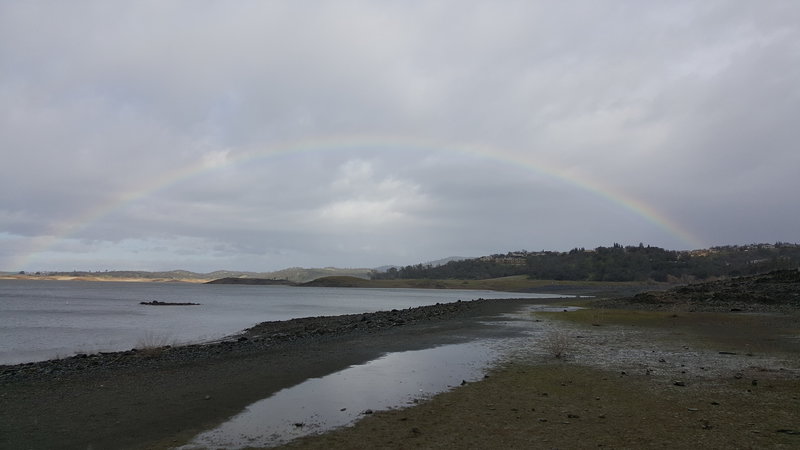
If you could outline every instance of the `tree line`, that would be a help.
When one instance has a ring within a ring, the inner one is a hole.
[[[800,267],[800,244],[779,243],[773,244],[756,244],[740,246],[721,246],[703,250],[677,251],[641,244],[637,246],[624,246],[615,243],[612,247],[600,247],[593,249],[575,248],[567,252],[546,251],[536,252],[522,251],[450,262],[437,266],[422,264],[391,268],[383,272],[373,272],[371,276],[375,279],[484,279],[518,275],[526,275],[533,279],[584,281],[680,281],[701,280],[716,277],[732,277]]]

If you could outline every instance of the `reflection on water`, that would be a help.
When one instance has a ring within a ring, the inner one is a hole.
[[[527,312],[571,312],[579,310],[584,309],[583,307],[569,306],[556,306],[541,304],[539,305],[529,305],[524,308]]]
[[[416,400],[444,391],[465,381],[474,381],[482,378],[489,367],[499,356],[501,346],[508,345],[507,341],[481,341],[443,346],[424,350],[391,353],[362,365],[357,365],[321,378],[310,379],[298,385],[281,391],[268,398],[252,404],[241,413],[217,428],[200,434],[181,449],[228,448],[240,448],[248,446],[276,446],[301,436],[323,432],[334,428],[352,424],[366,413],[409,405]]]

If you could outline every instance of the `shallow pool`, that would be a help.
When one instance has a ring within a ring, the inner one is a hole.
[[[241,413],[213,430],[203,432],[181,449],[230,448],[241,448],[249,446],[277,446],[295,438],[353,424],[361,417],[372,412],[411,405],[420,400],[467,382],[480,380],[508,346],[508,340],[482,340],[467,343],[447,345],[422,350],[391,353],[362,365],[357,365],[321,378],[310,379],[293,387],[282,390],[270,397],[252,404]]]

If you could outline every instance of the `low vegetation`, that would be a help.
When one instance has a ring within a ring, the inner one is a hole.
[[[559,359],[565,357],[571,346],[571,340],[568,333],[564,330],[552,330],[545,335],[542,342],[544,347],[551,356]]]
[[[166,349],[176,344],[176,343],[168,334],[159,334],[148,332],[143,337],[138,340],[135,348],[140,356],[154,357],[159,355]]]

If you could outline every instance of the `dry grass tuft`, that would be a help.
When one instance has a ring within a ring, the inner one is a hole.
[[[169,335],[161,335],[150,332],[147,332],[137,343],[136,348],[142,356],[158,356],[165,350],[171,347],[173,342]]]
[[[545,349],[547,350],[549,354],[556,358],[563,358],[570,349],[571,347],[571,341],[569,335],[564,330],[553,330],[546,334],[543,341]]]

